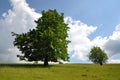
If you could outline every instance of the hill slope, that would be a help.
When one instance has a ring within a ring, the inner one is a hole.
[[[107,64],[102,66],[93,64],[70,64],[52,65],[48,67],[42,67],[41,65],[29,64],[0,64],[0,80],[120,80],[120,64]]]

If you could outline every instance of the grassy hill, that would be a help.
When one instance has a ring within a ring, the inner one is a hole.
[[[120,64],[107,64],[102,66],[94,64],[64,64],[56,65],[52,65],[48,67],[44,67],[40,65],[32,64],[0,64],[0,80],[120,80]]]

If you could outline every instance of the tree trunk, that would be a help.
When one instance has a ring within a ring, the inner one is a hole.
[[[48,66],[48,59],[47,56],[44,60],[44,66]]]
[[[101,61],[100,63],[101,67],[103,64]]]

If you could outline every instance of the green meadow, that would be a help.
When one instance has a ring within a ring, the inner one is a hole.
[[[42,65],[38,64],[0,64],[0,80],[120,80],[120,64],[106,64],[102,66],[95,64],[63,64],[51,65],[47,67],[43,67]]]

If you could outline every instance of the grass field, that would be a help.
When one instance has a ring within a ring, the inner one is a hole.
[[[0,80],[120,80],[120,64],[107,64],[102,66],[93,64],[66,64],[52,65],[48,67],[44,67],[40,65],[32,64],[0,64]]]

